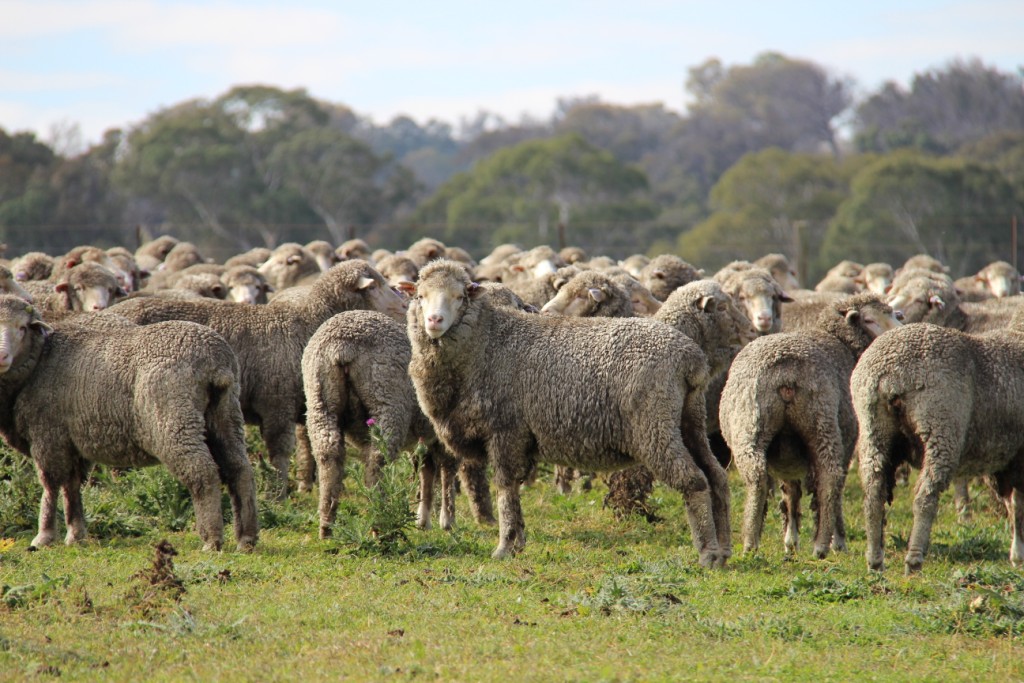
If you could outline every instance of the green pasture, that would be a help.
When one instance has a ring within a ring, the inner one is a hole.
[[[497,530],[477,527],[460,495],[456,532],[406,530],[384,544],[368,518],[378,507],[351,478],[334,539],[324,542],[316,537],[316,496],[295,494],[282,504],[261,493],[261,541],[253,554],[235,553],[229,530],[224,553],[201,552],[187,495],[163,469],[96,473],[85,497],[91,541],[72,547],[56,546],[29,553],[39,489],[21,457],[0,451],[0,614],[0,680],[205,681],[380,680],[508,681],[811,680],[1019,680],[1024,678],[1024,575],[1008,565],[1009,527],[982,486],[976,486],[973,522],[959,524],[947,491],[924,570],[910,579],[903,576],[902,554],[910,528],[910,488],[899,488],[887,528],[887,571],[876,575],[865,568],[859,481],[851,474],[845,499],[851,550],[822,561],[812,559],[808,509],[797,556],[784,557],[777,506],[770,508],[761,552],[742,556],[738,536],[744,492],[733,472],[734,557],[725,570],[701,569],[691,542],[680,495],[656,488],[657,511],[665,520],[652,524],[639,517],[620,521],[601,505],[605,487],[566,496],[557,495],[547,472],[523,493],[528,540],[525,552],[511,561],[490,560]],[[403,463],[390,483],[407,494],[412,491],[412,468]],[[156,563],[154,545],[165,539],[177,552],[172,565]],[[262,492],[273,478],[257,467]]]

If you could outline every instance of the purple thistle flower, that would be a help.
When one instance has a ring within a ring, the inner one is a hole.
[[[376,420],[373,418],[369,418],[371,419],[366,420],[366,425],[370,427],[374,426],[376,424]]]

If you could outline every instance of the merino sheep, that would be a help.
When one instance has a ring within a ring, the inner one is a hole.
[[[703,271],[695,267],[677,256],[666,254],[662,254],[652,259],[641,271],[639,280],[652,294],[658,300],[664,302],[673,291],[689,283],[703,278]]]
[[[720,283],[724,291],[729,294],[745,313],[759,334],[767,334],[779,332],[782,328],[782,304],[794,301],[783,290],[767,270],[740,262],[734,262],[716,273],[713,279]]]
[[[543,305],[540,312],[576,317],[630,317],[634,315],[630,293],[611,278],[601,272],[588,270],[575,275],[559,289],[553,298]]]
[[[416,264],[418,268],[422,268],[428,263],[434,260],[446,258],[447,248],[441,241],[429,237],[425,237],[416,241],[406,250],[402,253],[409,258]]]
[[[287,494],[289,460],[295,447],[295,425],[303,423],[305,405],[302,387],[301,359],[303,348],[319,326],[333,315],[348,310],[377,310],[399,319],[405,318],[405,303],[366,261],[354,260],[341,263],[325,273],[298,298],[275,300],[263,306],[207,300],[177,301],[148,298],[121,302],[110,310],[142,325],[176,318],[189,320],[210,326],[225,337],[238,356],[241,375],[241,406],[248,423],[259,425],[271,461],[279,475],[282,497]]]
[[[59,280],[54,285],[29,280],[26,284],[39,308],[40,315],[50,323],[78,313],[99,311],[108,308],[117,299],[127,295],[113,274],[103,266],[90,262],[86,262],[65,271]]]
[[[817,328],[759,337],[741,350],[731,365],[721,399],[719,423],[747,489],[743,533],[745,553],[758,549],[764,521],[770,476],[782,481],[783,498],[784,542],[787,553],[795,552],[799,541],[800,503],[803,488],[811,491],[817,513],[814,552],[819,559],[825,557],[831,547],[840,551],[846,548],[846,534],[842,511],[842,494],[856,436],[856,424],[850,397],[849,378],[858,358],[876,337],[900,324],[890,308],[875,294],[863,294],[835,302],[819,316]]]
[[[475,268],[478,264],[466,250],[460,247],[447,247],[445,257],[451,260],[461,263],[471,269]]]
[[[239,392],[237,359],[225,340],[211,330],[193,323],[171,322],[143,329],[117,318],[95,318],[84,324],[68,323],[54,330],[41,320],[33,307],[18,297],[2,295],[0,301],[0,432],[9,445],[33,459],[43,489],[37,535],[31,543],[36,548],[52,543],[56,534],[56,507],[58,491],[63,493],[68,545],[86,538],[86,529],[80,489],[94,461],[119,468],[162,464],[188,488],[194,502],[197,530],[206,549],[219,550],[224,539],[220,489],[222,481],[228,488],[234,513],[235,533],[239,549],[251,549],[257,540],[257,521],[253,472],[246,455]]]
[[[509,258],[509,257],[524,251],[520,245],[516,244],[506,243],[496,247],[485,257],[479,261],[479,265],[491,265],[503,262]]]
[[[346,241],[339,246],[336,250],[336,254],[343,260],[361,259],[366,260],[376,260],[371,257],[371,250],[365,241],[361,239],[355,238]]]
[[[419,463],[420,489],[417,525],[421,528],[429,528],[435,474],[440,470],[442,492],[439,524],[442,529],[450,529],[454,520],[454,480],[457,464],[438,441],[429,422],[419,408],[408,370],[412,350],[403,325],[381,314],[371,311],[348,311],[334,316],[324,323],[310,339],[302,358],[303,383],[307,407],[306,424],[312,452],[318,467],[320,538],[330,537],[344,475],[346,440],[359,448],[367,465],[367,479],[374,482],[383,460],[371,442],[368,420],[372,419],[383,437],[388,461],[396,457],[399,447],[413,447],[419,439],[427,446],[424,461]],[[473,502],[473,510],[478,519],[493,519],[486,479],[464,477],[463,482]]]
[[[753,262],[753,265],[766,269],[785,291],[796,290],[801,288],[796,272],[792,267],[788,259],[784,254],[778,253],[771,253],[763,256]]]
[[[629,295],[634,315],[644,317],[654,316],[662,305],[641,282],[624,269],[613,268],[603,272],[625,289]]]
[[[892,266],[887,263],[876,262],[865,265],[859,277],[860,280],[866,291],[881,295],[886,294],[893,281],[894,273]]]
[[[227,270],[236,266],[243,265],[249,266],[257,268],[267,261],[273,253],[269,248],[263,247],[255,247],[241,254],[238,254],[227,259],[223,264]]]
[[[142,245],[134,252],[135,259],[140,269],[150,272],[155,272],[166,257],[169,251],[180,241],[169,235],[162,235]]]
[[[974,275],[956,280],[954,284],[961,293],[962,300],[969,301],[978,301],[990,298],[1001,298],[1018,295],[1021,291],[1021,275],[1015,267],[1004,261],[997,261],[991,263]]]
[[[149,272],[141,269],[138,265],[132,252],[123,247],[113,247],[106,250],[109,257],[118,270],[114,273],[123,289],[129,293],[139,290],[143,285],[144,279],[149,276]]]
[[[555,272],[546,272],[535,277],[514,279],[510,282],[505,282],[505,286],[530,305],[540,309],[556,295],[560,288],[575,276],[582,271],[577,265],[558,268]]]
[[[586,251],[580,247],[576,246],[568,246],[562,248],[559,252],[559,256],[569,265],[586,262],[590,259]]]
[[[255,267],[244,265],[237,265],[229,268],[221,275],[221,280],[227,290],[225,298],[230,301],[249,304],[265,304],[268,300],[268,294],[274,291]]]
[[[855,447],[863,486],[868,568],[883,570],[885,504],[892,501],[894,473],[900,462],[907,461],[920,470],[914,494],[914,519],[905,560],[907,574],[920,570],[926,554],[941,492],[956,478],[986,475],[994,479],[998,493],[1012,508],[1010,561],[1016,566],[1024,565],[1024,316],[1017,315],[1010,328],[984,335],[972,335],[926,323],[906,326],[880,337],[864,354],[851,376],[852,400],[861,431]]]
[[[305,247],[314,257],[317,262],[321,272],[325,272],[338,262],[344,260],[330,243],[324,240],[315,240],[306,244]]]
[[[406,256],[392,254],[381,259],[376,265],[377,270],[384,276],[391,286],[397,286],[402,282],[415,282],[418,277],[418,273],[419,269],[413,261]]]
[[[627,271],[631,275],[639,281],[643,268],[650,263],[651,259],[645,255],[641,254],[634,254],[618,262],[618,265]]]
[[[498,493],[500,535],[494,558],[506,557],[524,549],[526,537],[518,489],[538,459],[584,469],[607,470],[642,463],[684,495],[694,542],[703,566],[722,566],[731,552],[728,487],[725,474],[710,451],[704,429],[705,410],[703,389],[707,382],[707,360],[694,342],[661,322],[639,318],[598,320],[532,315],[492,305],[483,290],[471,282],[463,266],[441,260],[423,269],[408,316],[408,333],[413,346],[410,372],[420,404],[447,449],[460,458],[477,461],[489,456]]]
[[[55,261],[53,257],[42,252],[29,252],[11,262],[11,270],[18,281],[48,280],[51,275]]]
[[[275,249],[271,255],[257,270],[274,289],[279,292],[289,287],[305,285],[309,285],[319,277],[321,273],[320,267],[314,255],[299,243],[290,242],[281,245]]]

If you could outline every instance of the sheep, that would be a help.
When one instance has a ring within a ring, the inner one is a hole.
[[[142,287],[144,279],[149,276],[149,272],[141,269],[138,265],[132,252],[123,247],[113,247],[106,250],[106,252],[117,269],[114,274],[118,279],[119,283],[126,292],[130,293],[138,290]]]
[[[312,284],[321,273],[320,267],[314,255],[303,246],[293,242],[281,244],[257,270],[274,289],[279,292],[289,287]]]
[[[569,265],[549,245],[541,245],[526,251],[511,255],[505,259],[505,273],[501,279],[502,283],[509,284],[519,281],[528,281],[535,278],[541,278]]]
[[[55,261],[53,257],[42,252],[29,252],[11,262],[11,269],[18,281],[49,280]]]
[[[479,261],[479,265],[488,265],[497,264],[503,262],[511,256],[524,251],[520,245],[516,244],[506,243],[496,247],[485,257]]]
[[[390,255],[383,258],[376,263],[376,268],[392,286],[396,286],[403,281],[408,282],[415,282],[418,277],[418,273],[419,269],[413,261],[406,256],[398,255]]]
[[[624,269],[631,275],[639,281],[643,268],[650,263],[651,259],[645,255],[641,254],[634,254],[618,262],[618,265]]]
[[[789,332],[806,329],[814,329],[817,325],[821,312],[838,300],[852,295],[831,291],[823,291],[821,292],[809,292],[793,297],[793,300],[782,304],[782,331]]]
[[[663,254],[654,258],[642,269],[639,280],[652,294],[658,300],[664,302],[674,290],[690,282],[703,278],[704,272],[675,255]]]
[[[658,301],[649,290],[625,269],[619,267],[615,267],[601,272],[603,272],[618,284],[622,286],[629,294],[634,315],[645,317],[652,316],[660,309],[662,302]]]
[[[754,552],[760,545],[770,476],[782,481],[783,499],[784,543],[787,554],[796,552],[799,540],[800,500],[803,488],[811,490],[817,515],[813,554],[820,559],[826,557],[830,546],[837,551],[846,548],[846,533],[842,510],[842,494],[855,440],[857,428],[850,397],[849,378],[859,356],[881,334],[900,325],[896,315],[876,294],[863,294],[834,302],[820,314],[816,328],[759,337],[742,349],[732,363],[721,397],[719,425],[747,488],[743,530],[744,552]]]
[[[713,279],[720,283],[724,291],[733,298],[745,313],[759,334],[767,334],[779,332],[782,328],[782,304],[794,301],[783,290],[767,270],[740,262],[734,262],[716,273]]]
[[[1024,356],[1024,316],[1017,315],[1008,329],[977,336],[925,323],[905,326],[880,337],[864,354],[851,375],[852,402],[861,430],[855,447],[863,489],[868,568],[883,571],[885,504],[892,501],[894,472],[899,463],[907,461],[920,470],[914,494],[914,518],[904,562],[908,575],[920,570],[927,552],[940,494],[953,479],[984,475],[994,478],[999,495],[1012,507],[1010,561],[1017,567],[1024,563]]]
[[[157,271],[161,273],[172,273],[182,271],[188,267],[207,262],[196,245],[190,242],[178,242],[167,253],[162,263],[158,266]]]
[[[345,241],[336,250],[336,254],[343,260],[360,259],[367,260],[365,259],[377,260],[371,257],[371,250],[365,241],[361,239],[356,238]]]
[[[15,275],[5,266],[0,265],[0,293],[12,294],[20,297],[31,303],[34,301],[34,296],[21,285]]]
[[[900,269],[901,270],[921,269],[930,270],[936,273],[944,274],[948,274],[949,268],[936,258],[925,254],[918,254],[908,258]]]
[[[306,244],[305,247],[314,257],[317,262],[321,272],[325,272],[335,264],[345,259],[341,257],[330,243],[324,240],[315,240]]]
[[[473,284],[462,266],[443,259],[422,269],[406,323],[413,350],[410,371],[419,402],[442,442],[456,457],[476,461],[489,456],[498,493],[499,543],[492,557],[501,559],[524,549],[526,539],[518,488],[538,460],[557,460],[559,464],[586,469],[615,469],[638,463],[646,464],[657,476],[684,495],[694,542],[703,566],[722,566],[731,553],[728,486],[725,474],[710,451],[704,430],[704,387],[707,381],[707,360],[694,342],[661,322],[639,318],[598,320],[532,315],[492,305],[484,290]]]
[[[170,319],[185,319],[207,325],[223,335],[238,356],[241,375],[241,404],[247,422],[259,425],[271,462],[278,472],[281,497],[287,495],[289,461],[295,446],[295,424],[301,424],[305,405],[302,389],[301,358],[303,348],[318,326],[338,312],[357,309],[377,310],[397,318],[405,318],[405,303],[366,261],[354,260],[340,263],[325,273],[298,298],[277,300],[261,306],[213,300],[175,301],[152,298],[124,301],[111,308],[112,312],[143,325]]]
[[[990,298],[1000,298],[1018,295],[1021,291],[1021,275],[1015,267],[1004,261],[996,261],[991,263],[974,275],[956,280],[954,284],[961,293],[961,299],[967,301],[978,301]]]
[[[372,264],[376,264],[382,259],[393,254],[389,249],[380,248],[375,250],[371,253],[369,257],[362,257],[367,260]],[[339,255],[340,253],[341,247],[339,247]]]
[[[178,243],[177,239],[169,235],[162,235],[140,246],[134,253],[135,259],[140,269],[150,272],[155,272],[166,257],[168,252]]]
[[[56,259],[48,282],[53,283],[60,282],[67,271],[85,263],[92,263],[102,266],[112,273],[116,273],[118,269],[106,252],[96,247],[90,246],[80,246],[72,249],[62,256]]]
[[[895,280],[887,302],[894,308],[902,310],[907,322],[926,322],[956,329],[969,333],[977,333],[1006,328],[1015,310],[1024,304],[1024,298],[1014,297],[971,303],[961,303],[958,291],[948,276],[928,271],[915,270],[902,272]]]
[[[446,254],[446,246],[441,242],[432,238],[425,237],[416,241],[406,250],[402,253],[409,258],[416,264],[418,268],[422,268],[428,263],[434,260],[445,258]]]
[[[223,265],[228,269],[241,265],[251,266],[257,268],[267,261],[273,253],[271,250],[265,247],[255,247],[241,254],[238,254],[227,259]]]
[[[631,298],[628,291],[605,274],[596,271],[588,270],[575,275],[559,289],[555,295],[541,309],[541,313],[580,317],[630,317],[634,316]]]
[[[837,292],[847,294],[856,294],[862,290],[862,281],[863,265],[849,260],[844,260],[837,264],[827,272],[824,278],[815,286],[814,291],[819,292]]]
[[[34,548],[50,545],[56,536],[56,496],[63,493],[68,545],[87,537],[80,490],[94,461],[119,468],[162,464],[188,488],[194,503],[197,530],[206,550],[220,550],[223,540],[220,486],[226,483],[231,498],[238,549],[252,549],[258,534],[253,472],[246,454],[239,397],[238,364],[234,354],[223,338],[201,325],[175,321],[143,329],[115,317],[93,318],[87,324],[67,323],[54,329],[42,321],[34,307],[14,295],[1,295],[0,300],[0,432],[8,444],[33,460],[43,491]]]
[[[471,269],[476,267],[478,264],[466,250],[459,247],[447,247],[445,256],[449,259],[462,263]]]
[[[774,279],[777,281],[784,291],[797,290],[801,288],[797,275],[786,256],[780,253],[771,253],[763,256],[753,262],[753,265],[768,270]]]
[[[588,261],[589,257],[586,251],[580,247],[574,246],[568,246],[562,248],[559,252],[560,257],[567,265],[571,265]]]
[[[164,291],[189,292],[201,297],[222,300],[226,298],[227,289],[219,276],[212,273],[195,273],[182,276],[175,279],[174,289]]]
[[[419,408],[408,372],[411,350],[404,326],[382,314],[371,311],[349,311],[335,315],[323,324],[310,339],[302,357],[303,386],[307,404],[306,427],[319,475],[319,534],[322,539],[330,536],[344,475],[346,440],[358,447],[364,455],[368,480],[374,481],[383,460],[371,444],[368,420],[372,419],[383,437],[388,461],[395,457],[400,446],[413,447],[419,439],[427,449],[420,465],[420,488],[417,526],[429,529],[435,473],[440,469],[442,494],[439,524],[442,529],[450,529],[454,520],[454,478],[457,465],[436,439],[429,422]],[[493,519],[486,479],[464,477],[463,481],[474,503],[473,510],[478,519]]]
[[[237,265],[229,268],[221,275],[221,280],[227,291],[225,298],[230,301],[251,304],[265,304],[268,300],[268,294],[274,291],[255,267],[244,265]]]
[[[561,287],[576,275],[582,271],[577,265],[560,267],[554,272],[546,272],[533,278],[517,279],[504,283],[509,289],[526,302],[537,308],[541,308],[555,296]]]
[[[86,262],[66,270],[59,281],[51,285],[34,281],[25,284],[31,291],[39,287],[32,295],[39,307],[40,315],[49,322],[54,322],[79,313],[99,311],[107,308],[114,303],[115,299],[127,296],[127,292],[121,287],[113,273],[102,266],[91,262]]]
[[[887,263],[876,262],[865,265],[857,279],[866,291],[881,295],[887,293],[893,281],[894,273],[892,266]]]

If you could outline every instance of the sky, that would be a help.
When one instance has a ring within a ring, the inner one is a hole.
[[[683,114],[686,106],[685,82],[689,69],[715,56],[728,66],[749,64],[766,50],[817,63],[835,76],[854,79],[858,94],[870,93],[888,80],[908,86],[914,74],[945,67],[954,58],[980,58],[985,65],[1013,74],[1024,62],[1024,3],[1020,0],[862,0],[855,2],[636,0],[393,1],[251,0],[0,0],[0,127],[9,132],[31,130],[46,142],[77,124],[85,144],[98,141],[107,128],[129,128],[159,110],[193,98],[215,98],[236,85],[260,83],[287,89],[304,88],[313,97],[344,105],[382,125],[401,113],[422,123],[435,118],[455,125],[484,109],[516,122],[524,115],[545,119],[554,112],[558,98],[592,96],[619,105],[658,103]]]

